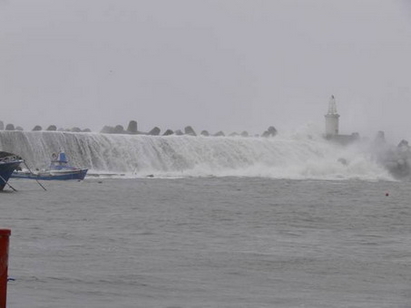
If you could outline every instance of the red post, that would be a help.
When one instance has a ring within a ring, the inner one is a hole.
[[[6,308],[7,290],[8,268],[9,241],[9,237],[12,232],[8,229],[0,229],[0,308]]]

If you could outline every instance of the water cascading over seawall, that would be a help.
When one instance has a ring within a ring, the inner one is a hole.
[[[376,180],[390,178],[386,170],[373,161],[367,154],[353,147],[339,147],[324,140],[301,135],[289,136],[278,136],[274,138],[238,137],[149,136],[141,135],[114,135],[95,133],[42,132],[0,131],[0,149],[14,153],[23,157],[30,168],[44,168],[49,164],[52,153],[65,151],[72,165],[83,168],[89,168],[91,173],[120,173],[132,176],[145,176],[150,174],[167,177],[194,176],[239,176],[302,179],[348,179],[352,178]]]

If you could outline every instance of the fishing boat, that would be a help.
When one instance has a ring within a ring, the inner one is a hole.
[[[75,167],[69,165],[67,157],[63,151],[58,154],[53,153],[51,162],[49,168],[42,170],[36,170],[34,173],[30,170],[19,170],[12,173],[11,177],[15,178],[19,178],[41,180],[83,180],[87,173],[88,169],[83,169]]]
[[[22,158],[12,153],[4,152],[5,151],[0,151],[0,191],[2,191],[7,184],[9,179],[15,170],[19,169],[20,168],[20,164],[23,162]]]

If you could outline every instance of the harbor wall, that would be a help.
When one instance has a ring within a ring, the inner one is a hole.
[[[149,175],[169,177],[192,176],[238,176],[301,179],[346,179],[353,178],[377,180],[390,178],[387,170],[380,165],[367,150],[359,146],[343,146],[327,141],[322,137],[302,134],[278,135],[274,138],[251,137],[159,136],[129,135],[119,135],[95,133],[0,131],[0,149],[14,153],[24,158],[30,169],[40,169],[48,166],[52,153],[65,151],[71,164],[77,167],[90,169],[89,174],[100,174],[109,173],[143,177]]]

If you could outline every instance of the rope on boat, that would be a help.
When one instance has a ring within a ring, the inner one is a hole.
[[[31,175],[32,173],[34,176],[34,174],[30,169],[26,163],[25,161],[23,162],[25,166],[29,171]],[[46,191],[47,191],[45,187],[39,182],[37,178],[35,178],[36,182]]]
[[[14,187],[9,184],[8,181],[6,181],[0,174],[0,179],[4,181],[6,186],[7,184],[13,191],[17,191]]]

